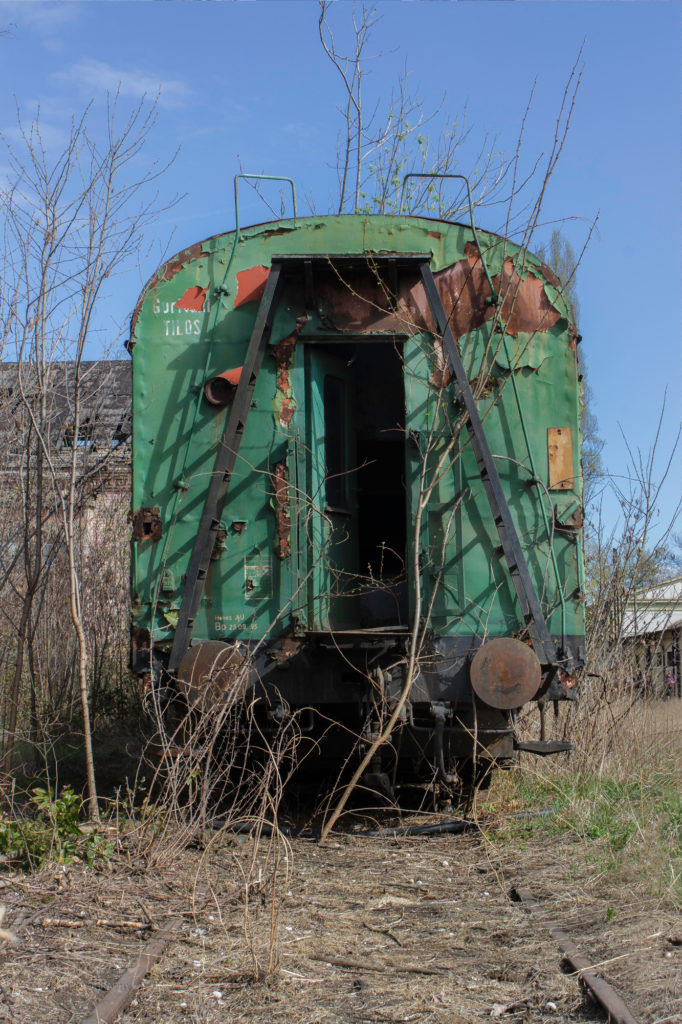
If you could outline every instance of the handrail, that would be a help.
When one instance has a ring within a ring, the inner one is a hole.
[[[463,180],[466,184],[470,217],[470,225],[479,254],[485,275],[492,293],[491,304],[496,305],[499,297],[493,285],[482,251],[474,221],[473,204],[469,180],[465,175],[453,173],[423,172],[407,173],[403,179],[399,211],[399,215],[402,215],[407,181],[411,178],[425,178],[458,179]]]
[[[234,176],[235,210],[235,228],[237,240],[239,238],[240,232],[239,202],[238,199],[238,183],[239,179],[249,179],[281,181],[287,182],[291,185],[294,214],[294,219],[297,219],[297,210],[295,186],[293,179],[282,176],[276,176],[261,174],[240,173]]]

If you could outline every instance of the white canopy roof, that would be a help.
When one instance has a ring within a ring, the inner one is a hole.
[[[626,607],[623,623],[623,636],[633,636],[662,632],[672,629],[682,629],[682,574],[668,579],[651,587],[634,592]]]

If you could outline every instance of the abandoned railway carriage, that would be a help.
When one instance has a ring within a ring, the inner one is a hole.
[[[519,747],[547,754],[562,745],[515,736],[516,710],[529,701],[571,699],[584,654],[581,511],[576,337],[558,280],[539,260],[506,239],[465,226],[407,216],[296,217],[216,236],[184,250],[163,265],[145,288],[133,317],[130,344],[133,362],[133,665],[162,703],[175,689],[197,707],[238,697],[253,705],[264,729],[274,729],[290,713],[316,741],[315,773],[349,755],[349,737],[369,739],[404,696],[397,727],[371,766],[370,784],[379,787],[452,780],[470,766],[509,761]]]

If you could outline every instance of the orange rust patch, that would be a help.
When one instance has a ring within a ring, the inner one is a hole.
[[[131,320],[130,337],[133,348],[135,343],[133,338],[144,303],[151,295],[159,282],[166,280],[172,280],[177,273],[189,262],[205,257],[209,257],[212,253],[202,250],[202,243],[196,243],[178,254],[155,273],[136,304]]]
[[[290,375],[298,331],[294,333],[279,341],[273,348],[273,353],[275,357],[277,366],[276,375],[276,390],[282,394],[282,398],[279,410],[279,422],[281,426],[288,427],[295,410],[295,404],[291,392],[291,380]]]
[[[435,327],[421,281],[415,275],[410,283],[405,274],[396,304],[384,281],[368,265],[368,269],[347,271],[341,284],[337,275],[322,276],[318,281],[318,300],[324,326],[334,330],[360,333],[378,331],[411,334],[426,329],[435,334]],[[491,292],[477,247],[471,241],[465,245],[465,257],[435,274],[434,278],[454,335],[458,339],[481,326],[496,315],[496,308],[490,305]],[[544,290],[544,280],[530,272],[523,280],[516,271],[513,260],[508,257],[501,273],[493,279],[494,288],[501,300],[501,314],[508,334],[515,337],[520,332],[548,331],[561,316],[550,302]]]
[[[290,540],[289,490],[287,464],[283,461],[275,466],[271,478],[273,489],[276,526],[275,539],[275,552],[278,558],[284,559],[290,555],[291,546]]]
[[[545,263],[541,263],[539,268],[545,279],[559,291],[563,291],[564,286],[563,286],[561,281],[555,272]]]
[[[187,288],[182,297],[175,301],[175,308],[178,309],[194,311],[203,311],[207,289],[196,285]]]
[[[291,397],[285,397],[280,408],[280,423],[283,427],[287,427],[291,421],[295,411],[295,403]]]
[[[236,276],[238,288],[234,304],[234,309],[249,302],[258,301],[262,298],[269,273],[269,268],[261,265],[257,265],[239,272]]]
[[[276,361],[276,392],[282,395],[277,412],[279,423],[282,427],[288,427],[295,412],[296,404],[292,393],[291,372],[295,348],[300,331],[307,321],[307,315],[298,318],[293,332],[273,346],[272,351]]]
[[[554,308],[547,297],[542,280],[530,274],[524,279],[520,278],[516,271],[512,260],[508,257],[504,262],[502,273],[492,280],[496,290],[503,298],[502,309],[502,318],[505,323],[506,332],[514,336],[521,332],[547,331],[556,324],[560,317],[559,311]]]
[[[575,688],[577,684],[577,674],[570,674],[561,668],[558,668],[558,676],[562,686],[564,696],[566,696],[567,692]]]
[[[482,325],[492,310],[486,303],[491,294],[476,246],[469,242],[465,247],[466,258],[433,275],[454,335],[458,338]],[[435,327],[422,285],[419,280],[405,297],[407,309],[412,320],[435,333]]]
[[[470,242],[465,245],[466,258],[433,275],[454,335],[458,338],[481,326],[495,316],[495,308],[488,303],[491,292],[476,245]],[[530,274],[522,280],[517,273],[511,258],[504,260],[503,272],[492,279],[495,290],[502,300],[500,313],[508,335],[517,336],[519,332],[548,331],[558,320],[560,315],[547,298],[542,280]],[[408,313],[417,324],[423,324],[433,333],[434,325],[421,282],[418,282],[404,298]]]
[[[201,243],[196,243],[182,251],[166,265],[163,273],[160,279],[165,280],[170,280],[187,264],[203,256],[209,256],[210,254],[202,249]]]

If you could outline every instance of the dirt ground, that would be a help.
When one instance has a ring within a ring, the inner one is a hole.
[[[0,1020],[21,1024],[81,1022],[132,962],[157,929],[180,917],[179,934],[152,969],[121,1021],[184,1024],[224,1022],[307,1024],[403,1021],[448,1024],[490,1020],[538,1022],[600,1021],[604,1016],[582,995],[577,978],[562,972],[561,955],[542,922],[509,897],[515,883],[530,887],[549,919],[562,926],[624,998],[639,1022],[682,1023],[682,922],[674,911],[646,896],[645,882],[614,890],[585,858],[585,846],[574,839],[530,839],[521,848],[497,837],[494,827],[480,834],[374,839],[338,835],[326,848],[302,839],[255,844],[250,837],[218,834],[205,850],[187,850],[179,860],[148,871],[123,855],[96,874],[79,865],[47,869],[39,875],[0,877],[0,901],[6,908],[4,927],[16,932],[16,943],[0,942]],[[245,901],[243,877],[250,878]]]

